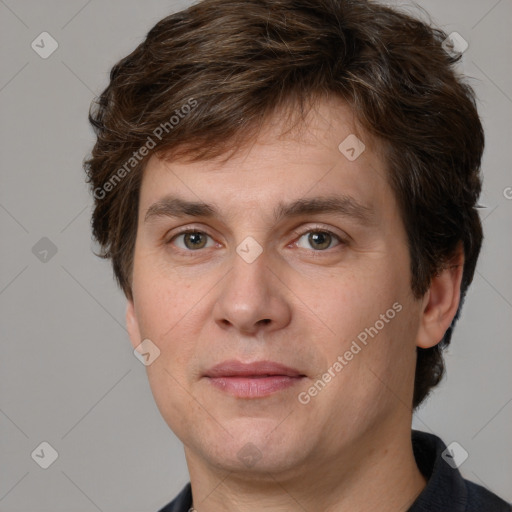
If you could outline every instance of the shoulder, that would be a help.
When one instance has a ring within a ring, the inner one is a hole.
[[[479,512],[483,511],[496,512],[512,512],[512,506],[487,489],[475,483],[468,480],[464,480],[468,493],[466,512]]]

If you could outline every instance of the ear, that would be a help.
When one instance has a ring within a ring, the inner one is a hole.
[[[419,328],[417,336],[416,345],[422,348],[429,348],[434,346],[440,342],[456,314],[460,301],[460,289],[463,271],[464,261],[464,255],[462,242],[460,242],[454,255],[438,274],[432,278],[430,287],[423,299],[422,309]]]
[[[141,343],[140,331],[138,321],[135,313],[135,309],[133,299],[128,299],[126,313],[126,323],[129,336],[134,349]]]

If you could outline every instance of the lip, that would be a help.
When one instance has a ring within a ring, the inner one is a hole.
[[[215,388],[239,398],[258,398],[265,397],[293,386],[300,382],[306,376],[298,370],[276,362],[268,361],[259,361],[246,364],[236,360],[229,360],[216,365],[209,369],[204,376]]]

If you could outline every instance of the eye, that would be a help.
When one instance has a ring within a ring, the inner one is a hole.
[[[205,248],[214,246],[214,242],[212,238],[204,232],[196,230],[186,230],[174,236],[168,243],[176,245],[180,249],[187,251],[192,251]],[[208,239],[210,239],[210,243],[208,246]]]
[[[337,241],[339,246],[342,242],[341,238],[330,231],[324,230],[311,230],[301,235],[297,242],[297,246],[307,249],[312,249],[322,251],[328,249],[332,247],[331,243]],[[309,247],[305,245],[305,244],[309,244]]]

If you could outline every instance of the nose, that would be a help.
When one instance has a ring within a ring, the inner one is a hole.
[[[215,323],[225,330],[233,329],[241,333],[252,335],[256,334],[260,331],[270,332],[287,326],[291,319],[291,306],[287,296],[287,289],[279,275],[278,267],[271,268],[269,261],[263,253],[253,263],[247,263],[238,254],[234,254],[234,261],[232,269],[223,281],[214,309]]]

